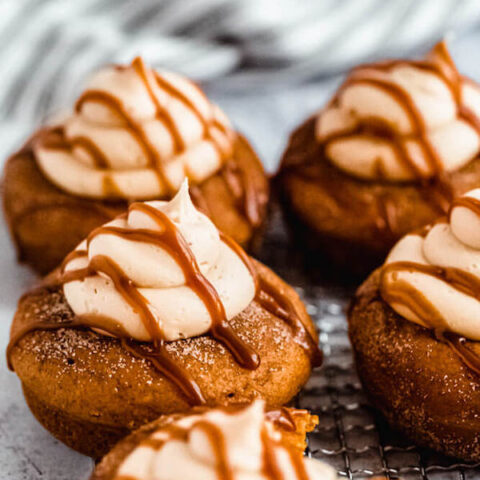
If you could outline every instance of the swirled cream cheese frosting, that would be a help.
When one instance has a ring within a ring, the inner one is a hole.
[[[401,239],[392,250],[382,268],[380,287],[382,298],[401,316],[420,325],[442,331],[449,331],[472,340],[480,341],[480,189],[475,189],[454,201],[451,207],[448,219],[439,221],[424,231],[410,234]]]
[[[184,417],[155,432],[130,453],[117,470],[115,479],[160,480],[181,480],[185,479],[208,480],[225,480],[304,479],[331,480],[336,479],[336,473],[331,467],[319,461],[308,458],[302,458],[300,453],[283,444],[281,440],[281,435],[265,417],[263,401],[256,401],[250,406],[234,412],[211,410],[201,414]]]
[[[236,251],[223,240],[213,223],[193,206],[188,191],[186,180],[177,195],[170,202],[160,201],[132,204],[125,216],[116,219],[95,230],[66,260],[63,276],[73,275],[72,280],[63,284],[65,298],[75,314],[81,318],[114,319],[115,326],[127,336],[140,341],[163,340],[171,341],[203,334],[211,329],[218,316],[231,319],[247,307],[255,296],[255,282],[249,270]]]
[[[94,198],[121,198],[144,200],[170,195],[178,190],[184,178],[188,177],[192,183],[199,183],[219,170],[225,160],[232,155],[235,135],[227,119],[217,106],[209,102],[206,96],[193,82],[182,76],[169,72],[158,72],[145,66],[141,58],[137,58],[128,66],[111,66],[100,71],[90,80],[85,91],[77,101],[75,111],[60,124],[60,141],[55,136],[36,142],[34,152],[39,166],[48,179],[63,190],[76,195]]]
[[[347,173],[363,179],[375,180],[406,181],[429,178],[443,171],[451,171],[461,168],[477,156],[480,149],[480,86],[459,74],[443,41],[435,46],[424,61],[397,60],[359,66],[352,71],[331,102],[318,116],[316,122],[316,139],[323,146],[326,157],[337,167]]]

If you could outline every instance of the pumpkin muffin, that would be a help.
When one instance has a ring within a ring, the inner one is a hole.
[[[384,265],[373,273],[359,289],[353,302],[348,316],[350,336],[359,375],[372,402],[385,416],[391,425],[419,444],[465,460],[480,461],[480,324],[480,189],[469,192],[453,202],[449,216],[428,227],[405,236],[391,251]]]
[[[120,442],[97,466],[90,480],[136,479],[141,480],[178,480],[188,478],[222,480],[248,478],[254,480],[287,478],[335,480],[336,476],[334,469],[317,460],[302,457],[306,433],[312,430],[318,420],[305,410],[286,409],[265,411],[262,401],[256,401],[250,405],[224,409],[209,409],[201,411],[193,411],[187,414],[165,416],[141,428]],[[288,422],[277,422],[281,417]]]
[[[215,406],[249,402],[256,398],[264,399],[269,407],[287,404],[308,380],[312,367],[320,363],[321,357],[313,324],[296,292],[266,267],[250,258],[233,240],[218,231],[208,217],[193,207],[186,183],[170,203],[158,201],[131,204],[127,213],[92,232],[39,287],[23,296],[13,322],[8,353],[10,365],[20,378],[27,403],[38,420],[58,438],[73,448],[93,456],[105,453],[113,443],[130,431],[164,414],[185,411],[195,405]]]
[[[459,74],[443,42],[435,46],[423,61],[393,60],[363,65],[353,69],[327,106],[299,127],[292,135],[275,180],[275,184],[288,221],[294,233],[311,249],[324,254],[326,263],[354,275],[342,278],[362,277],[381,264],[394,243],[408,232],[432,221],[446,212],[452,199],[477,186],[480,181],[480,86]]]
[[[20,259],[41,273],[50,272],[92,230],[127,210],[132,201],[172,198],[185,177],[189,178],[193,202],[208,215],[219,228],[246,248],[254,245],[265,216],[268,197],[268,181],[257,155],[243,136],[233,130],[225,116],[191,80],[170,72],[158,72],[145,66],[141,58],[136,58],[129,66],[108,66],[95,74],[77,101],[73,113],[58,123],[41,129],[15,154],[6,162],[3,181],[3,198],[5,214]]]

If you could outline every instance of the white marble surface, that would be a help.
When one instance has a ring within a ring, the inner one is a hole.
[[[80,480],[88,478],[92,470],[91,460],[72,451],[58,442],[35,421],[25,404],[18,381],[15,375],[7,370],[5,358],[2,354],[0,363],[0,480]],[[218,87],[209,92],[225,110],[238,126],[251,140],[264,160],[268,170],[272,171],[287,140],[288,132],[308,114],[319,108],[338,83],[338,79],[310,85],[267,91],[242,93],[221,91]],[[0,230],[0,268],[1,278],[0,301],[0,352],[4,351],[7,341],[9,328],[18,297],[34,280],[34,276],[25,268],[18,265],[2,219]],[[461,71],[480,80],[480,64],[478,57],[478,44],[480,40],[480,31],[456,39],[450,45]],[[8,122],[0,123],[0,154],[3,158],[6,152],[12,149],[29,128],[23,122],[8,118]]]

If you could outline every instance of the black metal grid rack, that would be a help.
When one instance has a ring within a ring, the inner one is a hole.
[[[278,214],[273,219],[259,258],[275,270],[295,287],[303,299],[311,316],[315,320],[320,333],[320,341],[324,356],[324,366],[313,374],[309,382],[297,399],[297,406],[307,408],[320,417],[319,426],[309,436],[308,454],[324,461],[336,468],[340,475],[352,479],[369,478],[380,476],[394,479],[400,477],[406,480],[467,480],[480,478],[480,464],[469,464],[417,447],[387,426],[384,419],[370,406],[356,373],[348,338],[345,312],[352,290],[310,279],[311,275],[306,271],[302,255],[289,245]]]

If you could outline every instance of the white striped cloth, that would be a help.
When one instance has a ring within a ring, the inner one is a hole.
[[[48,114],[71,104],[86,76],[102,64],[128,61],[137,54],[142,54],[148,62],[158,67],[179,71],[204,83],[212,83],[220,89],[260,89],[266,85],[291,83],[340,72],[361,61],[384,56],[405,55],[436,41],[448,32],[471,27],[480,21],[480,1],[474,0],[158,0],[0,0],[0,155],[9,150]]]

